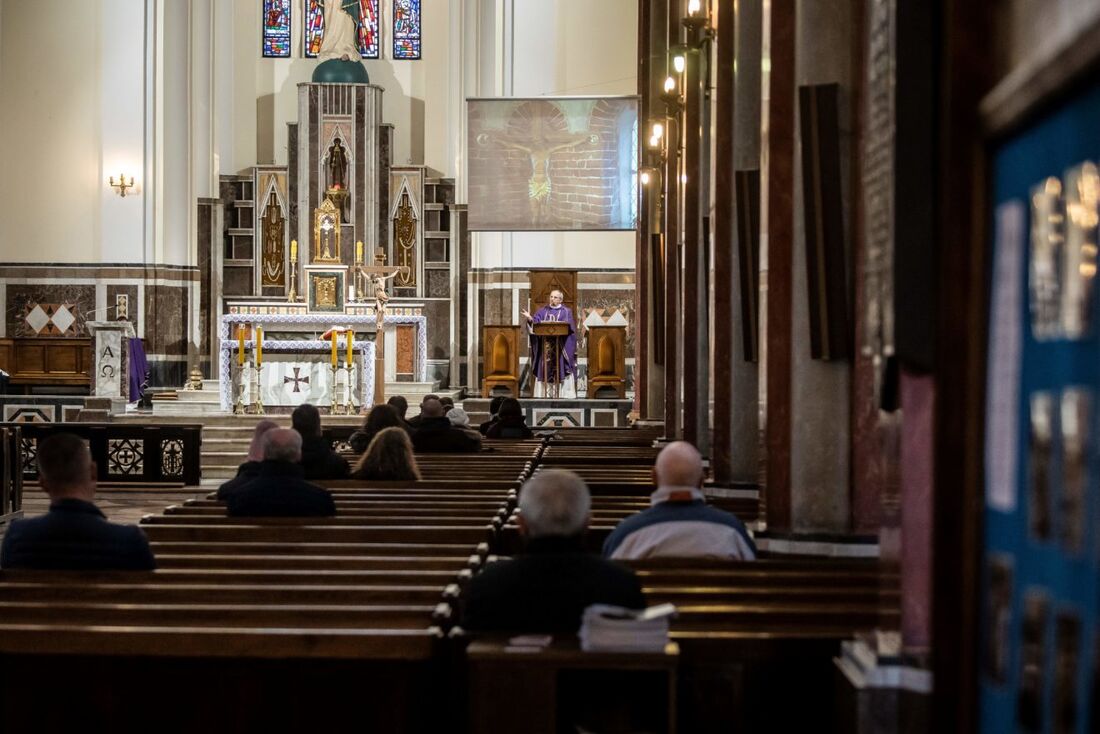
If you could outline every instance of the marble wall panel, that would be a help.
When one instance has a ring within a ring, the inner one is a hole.
[[[141,334],[141,315],[138,306],[138,285],[117,285],[109,284],[105,286],[107,311],[105,316],[102,316],[102,320],[128,320],[134,325],[135,333]],[[115,308],[119,303],[119,296],[125,296],[126,309],[124,313],[121,308]]]
[[[85,314],[95,311],[95,285],[50,284],[46,285],[9,283],[6,288],[7,300],[5,307],[7,318],[7,335],[14,337],[23,337],[41,335],[87,336],[84,326]],[[38,332],[27,322],[26,315],[38,304],[67,305],[67,309],[75,319],[71,324],[65,323],[69,328],[64,330],[64,334],[44,331]]]
[[[182,287],[153,285],[145,288],[145,346],[147,354],[160,354],[174,356],[186,356],[188,349],[187,336],[188,312],[188,291]]]
[[[607,289],[593,288],[579,288],[579,299],[577,319],[581,323],[593,309],[601,313],[607,319],[616,309],[622,312],[628,323],[626,338],[626,350],[628,356],[634,356],[635,324],[636,319],[634,299],[635,294],[634,290]]]
[[[223,291],[222,295],[231,296],[246,296],[251,294],[252,290],[252,268],[243,268],[233,267],[224,269],[223,286]]]
[[[424,313],[427,319],[427,336],[428,344],[427,359],[448,359],[450,352],[450,301],[426,301],[424,305]]]
[[[495,290],[481,290],[478,295],[479,303],[479,311],[481,315],[481,325],[503,325],[512,323],[512,295],[510,290],[493,289]],[[526,303],[521,297],[521,303]]]
[[[159,361],[150,361],[148,365],[149,369],[149,386],[154,387],[179,387],[185,384],[189,370],[186,361],[167,361],[161,360]]]
[[[425,238],[425,262],[446,262],[447,258],[447,240],[440,238]]]
[[[443,270],[429,269],[425,271],[427,296],[433,298],[448,298],[450,295],[450,270]]]

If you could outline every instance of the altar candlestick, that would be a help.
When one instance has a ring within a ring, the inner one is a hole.
[[[346,333],[347,343],[347,365],[350,366],[353,362],[353,332],[350,328]]]
[[[291,240],[290,249],[290,261],[296,261],[297,257],[298,245],[297,240]]]
[[[259,367],[262,362],[263,336],[263,330],[262,326],[256,326],[256,349],[255,356],[256,366]]]
[[[362,241],[356,241],[356,264],[363,264],[364,246]]]
[[[334,369],[337,367],[338,358],[337,343],[337,334],[336,330],[333,330],[331,336],[331,364]]]
[[[245,345],[245,337],[244,324],[238,324],[238,362],[240,366],[243,366],[245,359],[244,353]]]

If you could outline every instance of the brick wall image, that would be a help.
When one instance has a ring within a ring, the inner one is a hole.
[[[471,230],[526,230],[629,229],[634,227],[633,180],[635,169],[633,141],[637,112],[635,98],[574,98],[566,99],[498,100],[471,100],[468,109],[469,222]]]

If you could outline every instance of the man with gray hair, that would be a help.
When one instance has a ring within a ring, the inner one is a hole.
[[[575,473],[559,470],[542,470],[523,485],[519,499],[518,527],[526,540],[525,552],[517,558],[490,564],[470,582],[464,599],[462,625],[467,629],[554,633],[575,633],[579,627],[583,610],[591,604],[602,603],[640,609],[646,605],[638,580],[631,571],[585,552],[582,541],[589,519],[591,500],[587,486]]]
[[[663,557],[754,560],[756,555],[755,544],[741,520],[732,514],[707,505],[701,489],[704,478],[702,459],[697,449],[688,442],[678,441],[669,444],[658,454],[654,470],[657,488],[651,495],[651,507],[622,521],[608,537],[603,548],[604,557],[617,560],[628,560]]]
[[[336,514],[335,504],[328,491],[304,480],[304,469],[300,463],[302,452],[302,437],[296,430],[276,428],[265,433],[262,439],[263,455],[258,477],[231,494],[227,500],[228,515],[232,517],[296,517],[329,516]]]

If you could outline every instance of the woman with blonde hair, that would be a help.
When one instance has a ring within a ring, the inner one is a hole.
[[[352,478],[372,480],[413,481],[422,479],[413,452],[412,444],[405,429],[397,427],[390,427],[377,432],[351,474]]]

